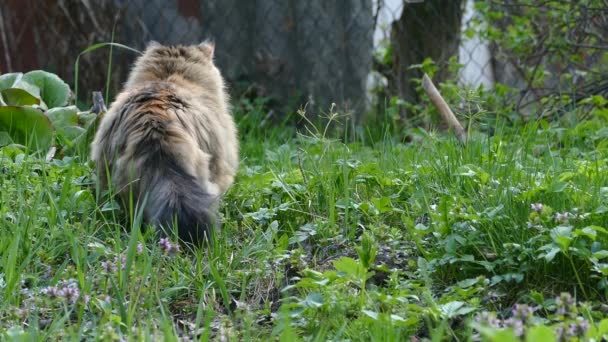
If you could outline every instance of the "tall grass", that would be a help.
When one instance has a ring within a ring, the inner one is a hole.
[[[177,251],[166,247],[142,220],[141,202],[122,209],[110,195],[97,196],[95,175],[83,155],[50,162],[9,148],[0,148],[0,333],[5,339],[55,340],[59,339],[146,340],[183,338],[257,340],[403,340],[411,335],[431,340],[468,339],[483,330],[469,324],[477,313],[497,312],[501,318],[510,317],[513,303],[530,304],[540,324],[556,327],[585,319],[595,326],[602,318],[602,302],[606,300],[608,201],[606,169],[608,162],[602,116],[567,127],[541,120],[514,127],[495,121],[493,136],[474,132],[464,148],[450,136],[417,130],[420,139],[410,144],[401,143],[389,121],[368,128],[366,134],[352,132],[341,116],[331,111],[325,122],[302,118],[305,124],[297,131],[283,123],[269,124],[263,101],[242,101],[234,105],[241,136],[242,167],[221,208],[224,223],[211,247]],[[568,308],[567,314],[558,314],[555,297],[566,291],[591,304]],[[101,43],[84,50],[78,57],[104,47],[130,48],[114,43]]]

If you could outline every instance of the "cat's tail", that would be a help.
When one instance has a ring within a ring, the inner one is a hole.
[[[148,146],[140,157],[143,164],[140,188],[143,196],[146,200],[144,214],[146,221],[155,225],[163,236],[171,234],[173,227],[177,227],[178,237],[184,242],[199,245],[206,241],[211,241],[211,231],[218,222],[214,210],[218,201],[217,196],[209,194],[185,168],[175,156],[170,149],[163,144],[157,142]]]

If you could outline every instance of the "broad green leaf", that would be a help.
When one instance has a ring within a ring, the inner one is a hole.
[[[550,235],[554,242],[565,252],[569,247],[572,241],[573,237],[572,231],[572,227],[568,226],[558,226],[550,231]]]
[[[368,310],[362,310],[363,313],[367,316],[375,320],[378,320],[379,316],[379,313],[377,312],[372,311]]]
[[[596,240],[597,235],[597,231],[591,226],[580,229],[576,229],[574,233],[574,236],[578,237],[579,236],[585,236],[594,241]]]
[[[17,88],[11,88],[0,91],[5,104],[7,105],[20,106],[25,106],[40,105],[40,99],[36,97],[29,92],[23,89]]]
[[[322,306],[325,300],[322,294],[316,292],[312,292],[314,293],[311,293],[302,301],[299,303],[307,307],[308,307],[316,308]]]
[[[460,176],[471,177],[473,177],[477,175],[477,174],[470,166],[466,165],[460,167],[456,170],[456,174]]]
[[[41,98],[46,104],[50,108],[65,106],[67,103],[69,98],[70,92],[69,86],[55,74],[50,73],[40,70],[34,70],[23,75],[23,79],[36,86],[41,90]]]
[[[515,334],[512,329],[499,329],[486,326],[476,322],[474,322],[471,324],[475,330],[479,331],[482,337],[481,341],[504,342],[518,342],[520,341]]]
[[[68,107],[58,107],[49,109],[46,113],[51,122],[56,129],[62,129],[70,126],[74,126],[78,125],[78,121],[77,108],[74,106],[70,106]]]
[[[338,272],[342,272],[348,275],[356,277],[360,279],[365,275],[366,271],[362,265],[354,259],[347,257],[341,257],[340,259],[333,261],[334,266]]]
[[[79,124],[85,127],[94,122],[97,117],[97,114],[89,112],[80,112],[82,113],[78,113],[78,120]]]
[[[73,144],[64,152],[67,154],[71,154],[75,152],[81,155],[85,155],[88,150],[96,132],[97,127],[101,118],[100,116],[93,114],[89,113],[88,115],[92,115],[95,116],[91,118],[87,118],[88,122],[84,127],[84,132],[77,137],[73,140]]]
[[[11,143],[11,144],[4,146],[1,148],[2,152],[2,155],[13,159],[17,157],[19,155],[24,154],[25,148],[25,146],[19,144]]]
[[[46,150],[50,147],[53,135],[53,129],[50,121],[41,110],[32,107],[0,106],[0,130],[7,132],[13,141],[19,144],[26,145],[39,149]]]
[[[380,213],[384,213],[392,210],[391,205],[390,207],[391,200],[390,202],[390,197],[386,196],[385,197],[377,198],[372,198],[371,200],[375,207]]]
[[[41,91],[39,87],[35,85],[23,78],[19,80],[9,89],[19,89],[23,90],[27,92],[33,96],[38,99],[40,99]]]
[[[600,251],[593,253],[593,255],[592,256],[597,259],[601,259],[608,258],[608,251],[606,250],[600,250]]]
[[[608,319],[604,319],[599,323],[598,328],[598,333],[600,336],[606,334],[608,334]]]
[[[390,316],[391,320],[401,322],[405,322],[406,320],[402,317],[398,315],[392,314]]]
[[[41,105],[40,94],[40,89],[23,78],[23,74],[19,73],[14,73],[12,74],[7,74],[0,76],[0,90],[3,100],[4,105]]]
[[[58,131],[56,132],[61,136],[69,141],[69,145],[73,145],[80,136],[86,133],[86,131],[84,128],[77,126],[67,126],[56,130]]]
[[[563,191],[567,188],[568,184],[568,183],[558,180],[557,180],[550,185],[550,191],[556,193],[562,192]]]
[[[465,289],[470,287],[478,283],[480,279],[478,278],[470,278],[458,282],[457,285],[462,288]]]
[[[475,310],[474,308],[466,306],[464,302],[458,301],[454,301],[445,304],[439,305],[438,309],[448,318],[452,318],[460,315],[464,315],[471,312]]]
[[[555,332],[550,327],[539,325],[541,326],[535,326],[530,329],[526,334],[526,341],[530,342],[541,341],[555,341],[556,339]]]
[[[3,146],[9,145],[13,143],[13,141],[8,132],[2,131],[0,131],[0,147]]]
[[[10,88],[19,81],[23,77],[23,73],[10,73],[6,74],[0,75],[0,90],[2,90]]]
[[[553,247],[546,253],[544,257],[547,262],[551,262],[555,257],[561,250],[560,248],[554,247]]]
[[[606,229],[600,226],[595,225],[591,225],[586,227],[582,230],[592,230],[596,232],[601,233],[607,234],[608,232]]]

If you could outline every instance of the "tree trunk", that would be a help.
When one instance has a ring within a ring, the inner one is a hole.
[[[388,78],[389,83],[388,87],[391,94],[409,102],[414,103],[418,101],[418,95],[412,79],[422,77],[421,70],[409,68],[413,65],[422,63],[426,57],[431,58],[439,68],[433,78],[436,83],[442,82],[450,76],[447,63],[451,56],[458,56],[458,49],[460,42],[461,21],[464,8],[461,0],[426,0],[419,3],[404,3],[403,11],[400,18],[392,23],[391,36],[391,45],[393,50],[392,67],[391,73]],[[407,114],[403,111],[401,115],[403,119],[407,118]]]

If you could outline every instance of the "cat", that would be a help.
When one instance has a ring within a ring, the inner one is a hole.
[[[229,98],[223,77],[214,62],[215,44],[207,40],[197,45],[185,45],[165,46],[153,41],[148,44],[144,52],[136,61],[123,88],[100,121],[98,130],[91,145],[91,158],[95,165],[101,189],[107,189],[109,182],[126,204],[132,192],[135,204],[145,202],[143,214],[145,221],[157,227],[161,235],[166,236],[166,232],[176,221],[178,238],[186,243],[201,244],[218,224],[217,211],[220,199],[232,184],[239,165],[239,153],[238,132],[230,111]]]

